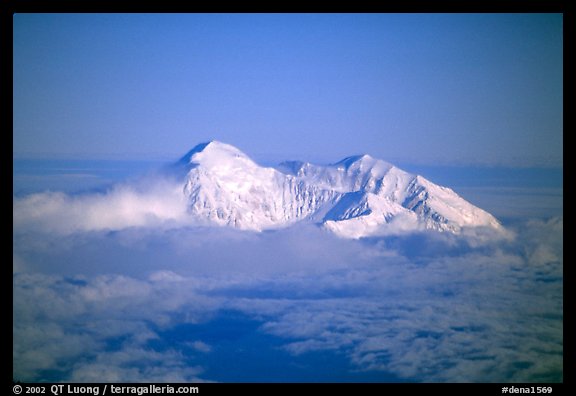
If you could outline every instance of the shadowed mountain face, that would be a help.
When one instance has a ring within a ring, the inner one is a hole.
[[[234,146],[215,141],[196,146],[177,163],[177,167],[185,172],[184,193],[187,200],[189,213],[198,221],[208,225],[230,226],[235,228],[260,231],[267,229],[280,228],[302,221],[315,222],[343,237],[352,238],[400,233],[425,229],[458,233],[466,227],[486,227],[496,230],[503,230],[498,221],[490,214],[464,200],[451,189],[437,185],[420,176],[408,173],[384,161],[373,158],[368,155],[349,157],[331,165],[321,166],[303,162],[285,162],[274,168],[261,167]]]

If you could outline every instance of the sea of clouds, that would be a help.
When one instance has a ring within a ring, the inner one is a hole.
[[[13,198],[13,260],[14,334],[13,347],[14,379],[24,381],[235,381],[300,380],[304,371],[317,371],[316,381],[350,380],[440,382],[552,382],[563,381],[563,217],[518,220],[507,225],[507,237],[492,237],[484,232],[471,232],[458,236],[442,233],[417,233],[396,237],[343,240],[311,224],[260,233],[196,226],[186,215],[186,206],[177,184],[160,179],[144,182],[119,184],[105,191],[82,194],[47,192]],[[328,356],[322,363],[333,371],[318,366],[318,356]]]

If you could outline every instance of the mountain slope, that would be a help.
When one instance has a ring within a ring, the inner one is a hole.
[[[190,212],[199,219],[213,224],[231,226],[243,229],[260,230],[288,225],[310,216],[318,211],[321,207],[334,199],[338,194],[333,191],[321,189],[308,184],[296,177],[286,175],[273,168],[260,167],[244,154],[234,147],[220,142],[211,142],[206,145],[199,145],[182,159],[188,161],[189,167],[184,188],[184,192],[189,201]]]
[[[497,220],[488,213],[464,200],[449,188],[439,186],[420,176],[408,173],[386,162],[366,155],[350,157],[331,165],[321,166],[303,162],[285,162],[274,168],[260,166],[235,147],[224,143],[214,141],[196,146],[179,161],[178,166],[184,169],[185,179],[183,191],[188,203],[189,213],[202,224],[227,226],[258,231],[273,228],[284,227],[299,221],[311,221],[319,224],[343,237],[358,238],[372,235],[385,234],[427,229],[457,233],[464,227],[479,227],[502,228]]]

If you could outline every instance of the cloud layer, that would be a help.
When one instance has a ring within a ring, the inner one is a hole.
[[[288,381],[296,366],[322,352],[343,358],[351,375],[371,374],[371,380],[440,381],[561,381],[563,377],[562,218],[529,221],[518,225],[513,238],[496,240],[477,235],[418,234],[356,241],[344,240],[307,225],[257,234],[225,229],[188,227],[176,190],[157,185],[117,187],[101,195],[70,196],[57,193],[38,194],[14,202],[14,378],[25,381],[196,381],[225,380],[266,381],[267,373],[253,361],[244,361],[242,379],[216,370],[224,360],[255,348],[264,339],[273,340],[269,353],[284,359]],[[325,373],[319,380],[340,380]],[[226,325],[217,325],[225,317]]]
[[[70,195],[59,192],[45,192],[33,194],[14,201],[13,209],[14,227],[18,229],[34,229],[45,232],[55,232],[61,234],[68,234],[79,231],[117,230],[133,227],[151,226],[156,227],[167,226],[180,226],[189,221],[186,211],[186,205],[181,186],[166,179],[156,178],[150,178],[139,183],[123,184],[116,185],[108,191],[97,194]]]

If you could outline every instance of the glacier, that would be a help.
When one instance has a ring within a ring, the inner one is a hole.
[[[186,201],[188,214],[199,224],[232,227],[244,230],[261,231],[285,227],[301,222],[312,222],[344,238],[358,238],[430,230],[458,234],[466,227],[486,227],[493,230],[503,230],[502,225],[494,216],[468,202],[449,188],[437,185],[421,176],[404,171],[385,161],[367,155],[351,156],[333,164],[319,165],[298,161],[286,161],[275,167],[262,167],[236,147],[215,140],[195,146],[172,167],[184,178],[182,191]]]

